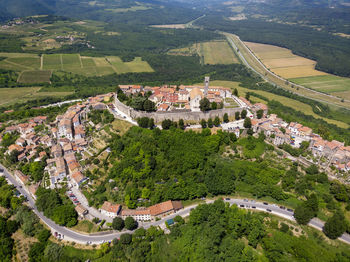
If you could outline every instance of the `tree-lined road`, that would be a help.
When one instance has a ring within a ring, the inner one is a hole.
[[[95,234],[83,234],[58,225],[49,218],[45,217],[43,213],[38,211],[35,205],[35,201],[29,192],[9,173],[7,169],[0,164],[0,169],[4,169],[3,175],[6,177],[9,182],[15,186],[20,193],[28,199],[28,205],[32,208],[34,212],[51,230],[54,234],[56,232],[62,236],[64,240],[84,244],[88,243],[93,244],[99,244],[111,241],[117,237],[119,240],[121,234],[126,233],[132,234],[132,231],[113,232],[103,232]],[[294,214],[292,210],[284,209],[274,204],[270,204],[261,202],[257,202],[253,200],[235,199],[226,198],[224,201],[232,205],[234,204],[241,208],[261,211],[270,213],[292,221],[296,221],[293,216]],[[199,205],[195,204],[185,208],[158,221],[141,223],[138,225],[146,229],[152,226],[164,226],[165,221],[178,215],[185,217],[189,215],[192,209]],[[313,218],[308,225],[313,227],[321,232],[324,225],[324,222],[316,218]],[[350,245],[350,235],[345,233],[338,239]],[[207,200],[206,203],[213,203],[215,200]]]

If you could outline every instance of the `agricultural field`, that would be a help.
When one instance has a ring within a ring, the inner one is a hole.
[[[20,83],[32,84],[39,83],[43,83],[45,82],[49,84],[52,73],[52,71],[48,70],[36,70],[34,71],[23,71],[19,76],[17,81]]]
[[[4,57],[6,59],[0,61],[0,68],[3,69],[13,70],[21,73],[18,81],[24,83],[32,83],[49,82],[52,71],[62,71],[89,76],[101,76],[115,73],[120,74],[126,73],[149,72],[153,72],[153,70],[149,64],[140,57],[136,57],[132,62],[123,62],[120,58],[115,56],[105,57],[82,57],[78,54],[43,54],[42,57],[33,54],[17,53],[0,53],[0,57]]]
[[[248,47],[259,59],[267,68],[276,74],[286,79],[302,77],[329,75],[328,74],[315,69],[316,62],[312,60],[308,59],[295,55],[288,49],[275,46],[271,45],[263,44],[248,42],[244,42]]]
[[[318,76],[310,77],[296,78],[290,79],[291,82],[310,88],[319,91],[332,94],[333,95],[346,99],[350,100],[350,78],[338,77],[339,76],[330,75],[327,75],[323,76]]]
[[[197,43],[189,47],[182,48],[170,50],[168,54],[174,55],[191,56],[196,54],[200,57],[203,64],[226,64],[239,63],[239,61],[231,47],[229,45],[227,41],[209,41],[211,42]]]
[[[63,97],[73,93],[74,92],[40,92],[41,87],[28,87],[24,88],[0,88],[0,106],[9,105],[11,104],[24,102],[35,99],[39,98],[50,97]]]

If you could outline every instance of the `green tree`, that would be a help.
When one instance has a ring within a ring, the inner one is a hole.
[[[260,119],[263,117],[264,112],[261,108],[260,110],[258,110],[256,114],[257,114],[257,118]]]
[[[152,129],[155,127],[155,123],[153,118],[149,118],[148,125],[149,128]]]
[[[137,118],[137,123],[140,127],[144,128],[148,128],[149,127],[149,123],[150,119],[147,117],[143,117],[141,118]]]
[[[238,97],[238,92],[237,88],[234,88],[234,93],[233,91],[234,96]]]
[[[46,247],[44,251],[44,256],[47,261],[52,262],[60,261],[61,258],[63,254],[63,247],[60,245],[55,243],[49,242]]]
[[[250,97],[250,93],[248,91],[245,96],[245,97],[249,102]]]
[[[244,121],[244,124],[243,124],[245,128],[250,129],[252,127],[251,120],[249,117],[246,117]]]
[[[150,112],[155,111],[155,106],[154,102],[151,101],[147,99],[147,100],[144,101],[143,106],[143,110],[147,112]]]
[[[171,129],[170,128],[172,124],[172,121],[168,119],[166,119],[162,121],[162,126],[163,130]]]
[[[127,245],[131,243],[132,239],[132,235],[127,233],[125,233],[121,235],[120,238],[120,242],[125,245]]]
[[[347,227],[347,225],[344,214],[340,211],[337,211],[334,215],[327,220],[324,226],[323,231],[327,237],[328,237],[331,239],[335,239],[339,237],[346,231]]]
[[[179,128],[183,130],[185,129],[185,127],[184,120],[182,119],[180,119],[178,123]]]
[[[212,110],[216,110],[218,107],[217,103],[216,102],[212,102],[211,104],[211,108]]]
[[[229,122],[229,118],[227,113],[225,113],[223,117],[223,121],[224,123],[228,123]]]
[[[247,115],[247,110],[243,109],[241,112],[241,119],[245,119]]]
[[[235,112],[235,119],[238,120],[240,119],[240,112],[236,111],[238,112]]]
[[[210,109],[210,101],[206,98],[204,98],[200,100],[200,110],[203,112],[209,111]]]
[[[115,217],[113,220],[112,224],[112,228],[115,230],[121,231],[124,227],[124,221],[123,219],[119,217]]]
[[[206,128],[207,126],[207,122],[203,119],[202,118],[201,123],[202,128]]]
[[[125,228],[129,230],[133,230],[137,228],[138,226],[138,224],[136,220],[133,220],[135,219],[131,217],[127,217],[125,220]]]
[[[220,125],[220,118],[217,116],[216,116],[213,123],[216,127],[219,127]]]
[[[207,124],[209,128],[212,128],[213,126],[213,122],[211,118],[209,118]]]

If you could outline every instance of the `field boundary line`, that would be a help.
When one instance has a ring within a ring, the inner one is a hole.
[[[80,54],[77,55],[79,55],[79,59],[81,67],[82,69],[83,67],[82,60]]]
[[[63,57],[61,53],[60,56],[61,68],[62,72],[64,70],[63,65]]]
[[[44,58],[44,54],[42,54],[41,57],[41,61],[40,70],[43,70],[43,64]]]

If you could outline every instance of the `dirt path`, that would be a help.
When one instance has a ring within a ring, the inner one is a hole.
[[[43,70],[43,65],[44,55],[45,54],[41,55],[41,61],[40,70]]]
[[[63,58],[62,54],[60,54],[61,68],[63,70],[64,70],[63,67]]]

